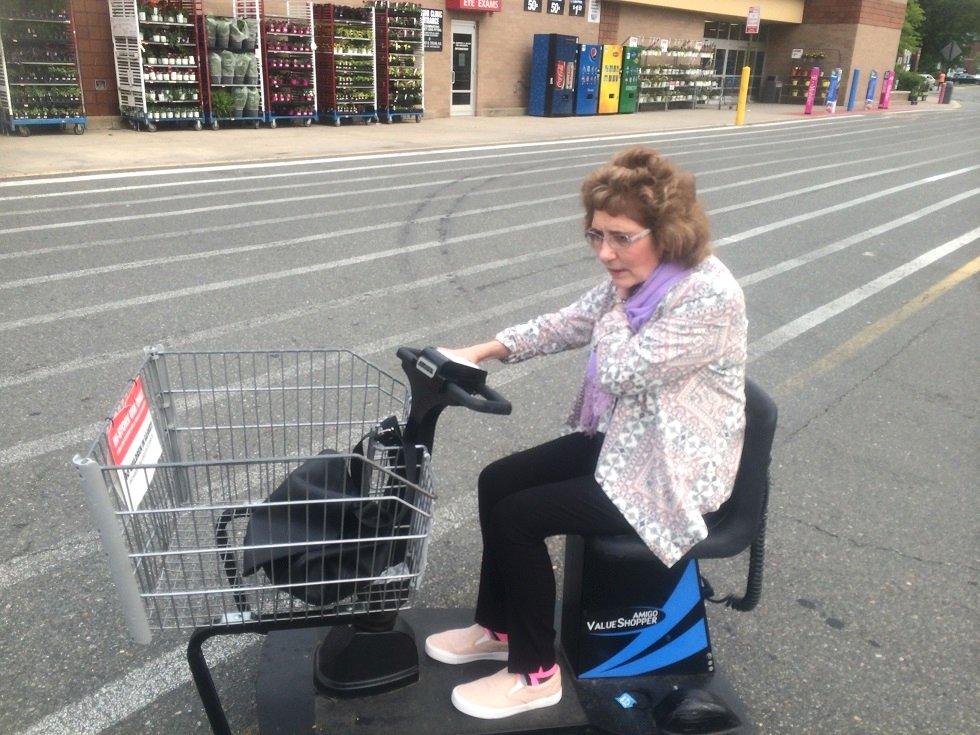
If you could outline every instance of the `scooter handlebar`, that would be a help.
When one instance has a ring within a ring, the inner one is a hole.
[[[446,392],[460,405],[478,412],[502,415],[510,415],[512,411],[512,404],[497,392],[485,384],[476,389],[480,396],[480,399],[465,390],[457,384],[448,381],[445,385]]]
[[[441,390],[457,404],[478,412],[501,415],[509,415],[512,411],[512,404],[501,395],[483,382],[472,385],[470,391],[448,376],[445,370],[441,370],[426,359],[421,359],[426,353],[434,360],[440,359],[430,354],[433,351],[401,346],[397,351],[398,357],[402,360],[406,370],[410,369],[422,376],[441,384]],[[482,375],[477,379],[485,379],[485,371],[479,370]]]

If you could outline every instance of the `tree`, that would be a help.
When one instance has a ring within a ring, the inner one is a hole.
[[[938,62],[944,68],[950,64],[941,58],[941,49],[952,41],[965,51],[975,40],[980,40],[980,0],[918,0],[925,17],[920,29],[923,53],[919,68],[923,70],[935,69]],[[952,66],[957,62],[954,58]]]
[[[899,52],[907,50],[914,53],[922,44],[922,40],[920,32],[920,28],[925,18],[925,14],[919,4],[918,0],[908,0],[904,24],[902,28],[899,46]]]

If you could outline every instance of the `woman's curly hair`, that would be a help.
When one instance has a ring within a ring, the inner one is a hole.
[[[694,175],[678,168],[651,148],[637,146],[618,153],[609,164],[604,165],[587,176],[582,187],[582,198],[586,213],[586,228],[591,227],[594,213],[600,211],[616,216],[628,216],[651,230],[655,250],[662,261],[679,263],[687,267],[695,266],[711,254],[710,231],[707,218],[697,198]]]

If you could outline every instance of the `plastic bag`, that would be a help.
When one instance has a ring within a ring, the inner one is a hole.
[[[211,52],[209,56],[210,76],[211,84],[222,84],[222,56],[217,52]]]
[[[254,85],[259,83],[258,72],[258,59],[253,55],[249,57],[248,66],[244,76],[244,84]]]
[[[238,19],[231,23],[229,32],[228,49],[237,52],[242,51],[244,43],[248,37],[248,27],[245,19]]]
[[[239,118],[243,116],[248,99],[249,90],[243,87],[239,87],[234,90],[234,99],[232,113],[232,117]]]
[[[229,40],[231,21],[224,19],[215,19],[216,27],[216,37],[214,49],[219,51],[223,51],[229,49]]]
[[[257,19],[246,19],[248,37],[243,44],[243,50],[250,51],[254,51],[258,45],[259,23]]]
[[[221,84],[234,84],[235,69],[237,59],[237,55],[227,50],[221,52]]]
[[[242,84],[246,83],[246,77],[250,63],[250,58],[255,59],[247,54],[241,53],[236,55],[234,74],[234,84]]]
[[[216,48],[217,38],[217,20],[211,17],[207,17],[206,22],[207,44],[209,49],[214,50],[219,50]]]
[[[244,117],[259,117],[260,113],[260,95],[257,89],[249,89],[244,112]]]

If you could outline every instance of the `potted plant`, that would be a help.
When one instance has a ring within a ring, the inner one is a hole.
[[[211,99],[211,104],[212,112],[216,118],[229,119],[232,115],[232,111],[234,104],[234,99],[232,94],[223,90],[217,90],[212,92]]]

